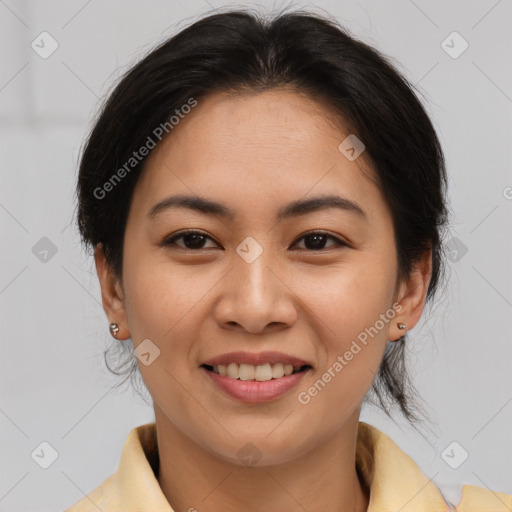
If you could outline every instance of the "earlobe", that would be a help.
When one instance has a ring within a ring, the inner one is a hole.
[[[119,329],[116,333],[115,339],[127,339],[130,335],[126,319],[125,302],[124,293],[121,284],[109,265],[104,252],[103,245],[99,242],[94,251],[94,255],[97,273],[101,288],[102,302],[109,324],[116,323]]]
[[[397,324],[389,331],[390,339],[395,341],[404,335],[404,330],[400,329],[400,325],[407,325],[406,329],[409,331],[417,324],[423,312],[426,301],[428,288],[432,274],[432,253],[430,249],[414,264],[409,277],[400,283],[397,301],[401,306],[400,312],[396,318]]]

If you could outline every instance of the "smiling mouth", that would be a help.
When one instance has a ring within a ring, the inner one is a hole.
[[[227,365],[217,365],[213,366],[204,364],[200,365],[207,370],[227,378],[236,379],[247,381],[266,381],[278,379],[294,374],[302,372],[312,368],[309,364],[298,367],[291,365],[284,365],[281,363],[258,365],[231,363]]]

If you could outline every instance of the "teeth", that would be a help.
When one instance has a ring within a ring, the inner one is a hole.
[[[240,380],[254,380],[255,376],[255,369],[256,369],[253,365],[245,364],[240,364],[239,367],[238,376]]]
[[[217,365],[212,368],[214,372],[221,375],[236,379],[245,380],[267,381],[269,380],[283,377],[292,374],[294,370],[298,371],[300,367],[293,368],[293,365],[284,365],[281,363],[257,365],[231,363],[227,365]]]
[[[279,378],[284,376],[285,374],[284,367],[282,363],[278,363],[273,365],[272,366],[272,377],[275,378]]]
[[[238,364],[234,363],[230,363],[227,367],[227,371],[226,375],[231,378],[235,378],[235,379],[239,378],[239,368]],[[220,374],[220,369],[219,372]]]
[[[255,380],[260,381],[266,381],[271,380],[273,375],[272,368],[270,364],[266,364],[264,365],[259,365],[254,367],[255,369],[254,373],[255,375]]]
[[[284,365],[284,371],[285,375],[289,375],[293,373],[294,367],[291,365]]]

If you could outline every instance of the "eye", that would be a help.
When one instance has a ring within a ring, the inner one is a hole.
[[[212,240],[211,237],[200,231],[189,230],[177,234],[165,240],[161,245],[164,246],[169,246],[176,245],[181,248],[192,250],[199,250],[204,249],[203,245],[207,239]],[[176,241],[182,239],[186,247],[182,247],[181,245],[176,244]]]
[[[321,250],[325,248],[324,246],[327,239],[333,240],[337,242],[334,246],[342,246],[349,247],[349,244],[330,234],[325,232],[320,231],[316,231],[305,234],[297,240],[309,240],[309,243],[305,243],[305,248],[311,250],[316,251]]]
[[[166,246],[175,246],[193,251],[205,249],[204,245],[207,240],[213,241],[213,239],[201,231],[189,230],[177,234],[165,240],[159,245]],[[336,242],[333,246],[342,246],[349,247],[349,244],[328,233],[320,231],[314,231],[306,234],[300,237],[295,243],[295,246],[300,240],[305,240],[305,249],[315,251],[323,250],[328,239],[334,240]],[[183,241],[184,247],[176,242],[182,239]]]

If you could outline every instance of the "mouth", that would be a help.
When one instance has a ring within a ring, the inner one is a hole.
[[[233,362],[228,364],[223,364],[213,365],[203,364],[200,366],[211,372],[234,380],[249,381],[256,381],[261,382],[280,379],[287,376],[305,372],[313,367],[308,364],[296,366],[290,364],[276,363],[269,363],[257,365],[242,363],[237,363]]]

